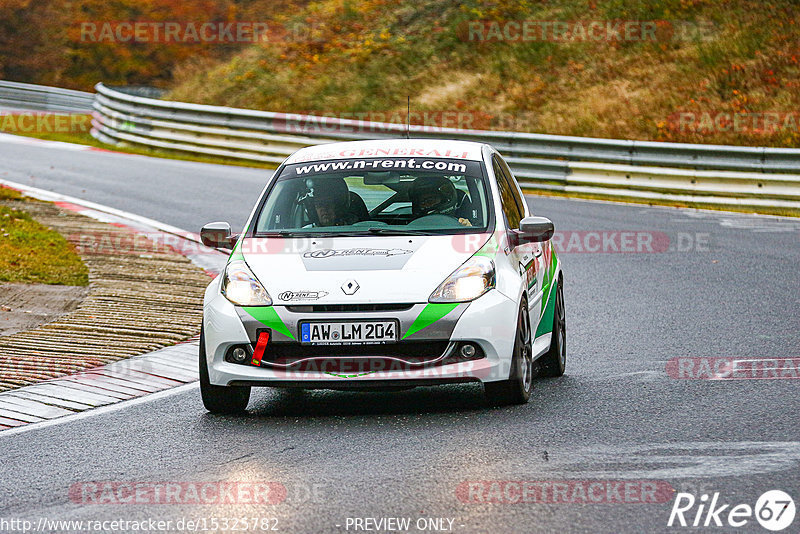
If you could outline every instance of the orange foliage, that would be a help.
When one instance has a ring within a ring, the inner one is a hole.
[[[69,3],[58,0],[0,0],[0,78],[89,89],[98,81],[122,85],[165,85],[171,81],[173,67],[192,58],[222,58],[252,44],[252,39],[223,39],[209,42],[180,38],[176,43],[154,38],[152,31],[145,40],[124,39],[134,32],[112,34],[124,24],[157,23],[162,31],[165,23],[178,23],[183,31],[188,25],[198,29],[204,24],[244,23],[245,27],[252,27],[249,23],[270,23],[274,13],[298,2],[291,0],[195,0],[191,2],[177,2],[173,0],[75,0]]]

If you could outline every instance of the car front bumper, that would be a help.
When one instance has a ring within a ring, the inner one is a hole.
[[[351,388],[410,386],[476,381],[487,382],[508,379],[518,312],[517,304],[497,290],[492,290],[470,303],[450,305],[413,304],[402,310],[384,311],[312,311],[306,306],[275,306],[258,310],[236,307],[220,294],[215,280],[207,291],[203,324],[210,383],[214,385],[230,385]],[[362,348],[354,349],[352,356],[341,345],[335,351],[337,355],[319,355],[326,350],[316,346],[313,357],[299,364],[286,365],[286,360],[269,361],[270,347],[280,343],[283,349],[302,348],[297,342],[300,321],[308,320],[339,321],[354,319],[398,319],[400,339],[391,358],[362,357]],[[255,345],[258,330],[270,329],[270,340],[261,366],[233,363],[225,360],[226,353],[234,345]],[[469,342],[479,346],[483,357],[469,360],[438,357],[444,345],[452,352],[460,342]],[[430,345],[432,353],[424,365],[410,364],[403,355],[404,349],[414,343],[416,354],[422,346]]]

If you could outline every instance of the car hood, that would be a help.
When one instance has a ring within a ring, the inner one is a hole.
[[[244,238],[237,248],[253,272],[271,296],[276,305],[307,304],[410,303],[426,302],[431,294],[447,277],[485,244],[491,234],[467,234],[469,235],[348,237],[326,238]]]

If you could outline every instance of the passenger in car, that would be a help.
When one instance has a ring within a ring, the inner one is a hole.
[[[351,225],[361,220],[354,210],[359,207],[354,205],[353,196],[343,178],[335,177],[328,177],[314,180],[309,186],[311,193],[305,201],[311,204],[306,206],[313,227],[340,226]]]
[[[457,190],[451,181],[442,176],[422,176],[415,179],[409,190],[409,194],[412,204],[412,214],[417,218],[434,214],[448,215],[458,220],[459,223],[465,226],[473,226],[467,218],[457,216],[456,212],[466,197],[464,193]]]

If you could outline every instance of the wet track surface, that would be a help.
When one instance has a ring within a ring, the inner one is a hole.
[[[780,489],[800,499],[800,379],[789,369],[731,380],[680,379],[673,358],[775,359],[800,356],[800,220],[536,197],[527,197],[537,214],[551,218],[562,235],[568,336],[567,374],[563,378],[537,381],[530,405],[498,409],[485,406],[480,385],[422,388],[394,393],[306,392],[254,390],[248,414],[238,417],[211,416],[202,408],[197,387],[49,427],[0,436],[0,518],[67,520],[190,520],[276,518],[278,532],[358,532],[353,518],[410,518],[412,533],[420,525],[431,531],[437,525],[458,532],[664,532],[687,530],[667,526],[674,495],[639,503],[643,482],[700,495],[718,492],[720,504],[754,504],[763,491]],[[0,144],[1,178],[86,199],[195,231],[206,221],[227,220],[241,228],[270,171],[27,146]],[[142,482],[278,482],[286,491],[276,504],[124,504],[83,491],[89,481]],[[550,500],[531,493],[522,503],[512,484],[500,484],[506,494],[490,494],[491,486],[476,481],[574,482]],[[654,251],[615,252],[625,231],[646,235]],[[603,503],[581,504],[578,489],[599,481],[604,483]],[[711,528],[707,531],[765,532],[752,517],[743,528]],[[709,360],[692,360],[689,376]],[[800,518],[786,531],[797,532]],[[697,505],[685,517],[693,522]]]

